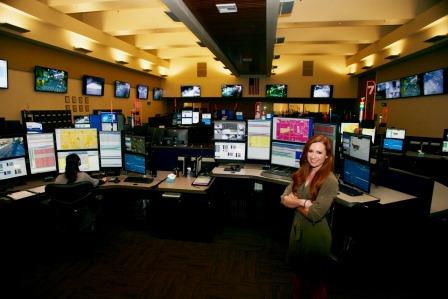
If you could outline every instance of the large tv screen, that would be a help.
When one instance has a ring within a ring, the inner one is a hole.
[[[267,84],[266,87],[266,97],[287,97],[287,85],[285,84]]]
[[[333,85],[326,84],[324,85],[320,84],[322,85],[311,85],[311,98],[331,98],[333,95]]]
[[[104,78],[87,75],[84,75],[83,78],[83,91],[82,91],[84,95],[95,96],[103,96],[104,94]]]
[[[120,98],[129,98],[130,94],[130,83],[116,80],[115,83],[114,93],[115,97]]]
[[[423,73],[423,93],[424,95],[428,95],[443,94],[444,92],[444,70],[442,69],[432,71]]]
[[[243,92],[242,85],[238,84],[234,84],[228,85],[228,84],[226,85],[222,85],[221,88],[221,96],[224,97],[242,97]]]
[[[154,88],[153,91],[153,100],[161,100],[163,97],[163,89],[161,88]]]
[[[391,99],[400,98],[400,80],[393,80],[385,82],[385,93],[386,99]]]
[[[137,84],[136,88],[137,96],[138,99],[148,99],[148,91],[149,87],[147,85]]]
[[[413,76],[408,76],[400,79],[401,98],[402,97],[411,97],[420,96],[421,94],[421,81],[419,76],[417,75],[411,75]]]
[[[1,59],[0,60],[0,88],[8,88],[8,75],[7,60]]]
[[[199,85],[182,85],[181,88],[181,97],[200,97],[201,95],[201,89]]]
[[[39,66],[35,66],[34,72],[35,76],[35,91],[45,92],[62,93],[67,93],[68,85],[68,72],[62,70],[45,67]]]
[[[376,99],[378,100],[382,100],[386,99],[386,82],[380,82],[376,84]]]

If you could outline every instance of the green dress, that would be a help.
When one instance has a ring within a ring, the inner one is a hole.
[[[289,262],[296,273],[309,275],[321,275],[327,265],[329,259],[332,239],[330,227],[325,217],[331,206],[338,191],[338,181],[334,175],[330,174],[323,183],[313,204],[310,208],[307,217],[296,211],[291,229],[287,256]],[[310,199],[310,193],[309,187],[303,184],[297,188],[297,197],[303,199]],[[286,187],[281,199],[292,192],[292,183]]]

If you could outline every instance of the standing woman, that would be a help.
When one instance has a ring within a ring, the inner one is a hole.
[[[293,279],[293,298],[303,298],[324,299],[328,297],[324,277],[327,270],[326,266],[329,260],[332,239],[329,225],[325,217],[331,206],[338,191],[338,182],[333,172],[333,155],[331,142],[326,136],[318,135],[313,137],[305,144],[299,170],[293,174],[293,180],[287,187],[281,197],[281,203],[285,206],[295,210],[293,223],[291,229],[288,251],[288,260],[291,264],[294,272]]]

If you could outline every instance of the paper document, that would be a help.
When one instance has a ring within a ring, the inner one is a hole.
[[[20,191],[8,194],[7,196],[15,200],[21,199],[24,198],[35,195],[34,193],[24,190],[22,191]]]
[[[45,191],[45,186],[47,185],[44,185],[40,186],[28,189],[28,191],[39,194],[40,193],[44,193]]]

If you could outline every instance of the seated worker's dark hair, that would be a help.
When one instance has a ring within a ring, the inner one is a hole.
[[[78,172],[79,172],[79,166],[81,165],[81,161],[78,155],[76,154],[69,154],[66,158],[65,176],[67,179],[67,183],[73,183],[76,181]]]

